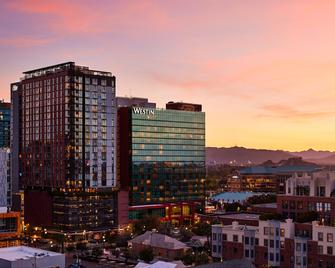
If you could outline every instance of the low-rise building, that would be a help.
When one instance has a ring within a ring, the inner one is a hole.
[[[287,160],[287,163],[278,166],[271,166],[264,165],[248,167],[240,170],[241,188],[242,191],[263,192],[271,192],[281,194],[285,193],[286,180],[294,174],[301,174],[305,173],[314,172],[321,169],[314,164],[309,164],[298,159]]]
[[[23,246],[17,247],[9,247],[0,249],[0,268],[20,268],[35,267],[52,268],[56,267],[61,268],[65,268],[65,255],[59,253]]]
[[[327,225],[333,225],[335,221],[335,172],[330,172],[323,171],[319,172],[306,172],[301,174],[297,173],[294,174],[287,180],[285,194],[277,195],[277,212],[281,214],[285,218],[289,218],[296,219],[304,213],[313,211],[317,212],[318,220]]]
[[[148,231],[143,234],[136,237],[128,242],[131,247],[134,254],[138,256],[143,249],[151,247],[155,256],[163,257],[169,259],[174,259],[177,257],[181,258],[184,254],[189,248],[186,244],[166,235],[165,235],[150,231]]]
[[[242,225],[235,221],[230,225],[212,225],[212,256],[222,260],[226,260],[246,258],[253,262],[258,267],[263,267],[267,265],[274,267],[293,268],[297,267],[316,268],[314,267],[326,268],[335,267],[335,227],[322,225],[315,221],[311,223],[294,223],[290,218],[283,222],[274,220],[260,221],[258,226],[252,226]]]
[[[0,207],[0,248],[5,247],[13,246],[17,246],[20,245],[21,226],[20,221],[20,213],[18,212],[8,212],[6,207],[2,207],[1,209]]]

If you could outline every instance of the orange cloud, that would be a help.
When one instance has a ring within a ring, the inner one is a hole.
[[[264,111],[264,113],[260,114],[259,113],[259,117],[273,117],[278,118],[299,120],[304,119],[304,120],[313,119],[324,117],[328,117],[333,116],[335,115],[335,111],[331,111],[309,110],[304,110],[286,105],[280,104],[268,104],[270,105],[265,105],[261,107]]]

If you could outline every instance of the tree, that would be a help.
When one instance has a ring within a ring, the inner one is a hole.
[[[252,205],[255,204],[271,203],[275,203],[276,201],[276,195],[274,194],[264,194],[260,195],[256,195],[252,196],[247,199],[247,202]]]
[[[159,230],[158,229],[160,225],[160,221],[158,216],[145,216],[144,218],[136,221],[133,225],[134,233],[137,234],[142,234],[146,231],[148,230],[150,231],[153,229]]]
[[[305,212],[298,215],[296,221],[300,223],[310,222],[314,221],[318,219],[318,215],[316,211],[307,211],[309,212]]]
[[[181,259],[184,264],[188,266],[193,264],[195,261],[195,257],[194,252],[193,252],[190,250],[188,250]]]
[[[200,222],[196,224],[195,224],[192,230],[192,232],[196,234],[196,235],[203,236],[211,236],[211,225],[205,222]]]
[[[98,257],[102,255],[103,254],[103,250],[99,247],[95,247],[94,249],[93,247],[92,254],[92,255]]]
[[[78,242],[76,245],[76,249],[82,252],[83,251],[87,250],[87,244],[84,242]]]
[[[143,249],[139,252],[139,258],[144,261],[148,263],[148,262],[152,261],[154,257],[153,250],[151,247],[147,247]]]
[[[241,204],[238,202],[233,202],[235,203],[231,203],[225,204],[225,210],[228,212],[238,212],[242,210],[245,210],[245,207]]]
[[[282,218],[282,216],[280,214],[276,213],[264,213],[260,215],[259,220],[265,221],[270,220],[281,220]]]
[[[170,235],[171,229],[171,223],[169,222],[162,222],[159,224],[158,231],[161,234]]]
[[[195,263],[196,265],[200,265],[209,263],[209,257],[207,253],[203,252],[202,252],[198,254],[197,254],[195,258]]]
[[[181,228],[180,231],[182,238],[181,236],[181,240],[182,242],[186,242],[190,241],[190,240],[194,234],[192,232],[188,227],[183,227],[185,228]]]
[[[131,238],[129,234],[118,234],[115,241],[117,247],[127,247],[128,245],[128,240],[132,239]]]

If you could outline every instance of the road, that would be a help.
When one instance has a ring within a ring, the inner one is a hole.
[[[111,261],[106,263],[100,263],[102,264],[92,262],[82,261],[81,260],[81,264],[84,265],[85,268],[131,268],[135,266],[136,265],[127,265],[123,263],[119,263]],[[73,255],[66,254],[66,267],[68,267],[68,265],[72,264],[74,260],[73,257]]]

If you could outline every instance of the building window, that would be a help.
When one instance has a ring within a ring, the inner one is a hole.
[[[255,245],[258,245],[259,243],[259,239],[257,238],[255,238]]]
[[[324,211],[331,211],[331,204],[329,203],[325,203],[324,206]]]
[[[301,263],[301,257],[300,256],[296,256],[296,265],[299,265],[300,267]]]
[[[268,245],[268,240],[266,239],[264,239],[264,246],[267,247]]]
[[[323,246],[319,245],[318,248],[318,254],[323,254]]]
[[[296,251],[301,251],[301,244],[300,243],[296,243]]]
[[[274,248],[274,240],[270,239],[270,248]]]
[[[331,233],[327,233],[327,242],[333,242],[333,234]]]
[[[233,242],[238,242],[238,235],[233,235]]]
[[[216,241],[216,233],[213,233],[213,241]]]
[[[249,245],[249,237],[245,237],[245,244],[248,245]]]
[[[318,232],[318,241],[323,241],[323,233],[322,232]]]
[[[270,253],[270,261],[274,261],[274,254],[272,253]]]
[[[216,252],[216,248],[217,249],[216,245],[213,245],[213,252],[217,253]]]
[[[327,249],[327,253],[328,255],[332,255],[333,253],[333,248],[328,246]]]
[[[269,235],[269,227],[264,227],[264,235]]]
[[[223,241],[227,241],[227,234],[222,234],[222,239]]]
[[[249,250],[247,250],[249,249],[245,250],[245,257],[248,258],[249,258]]]

